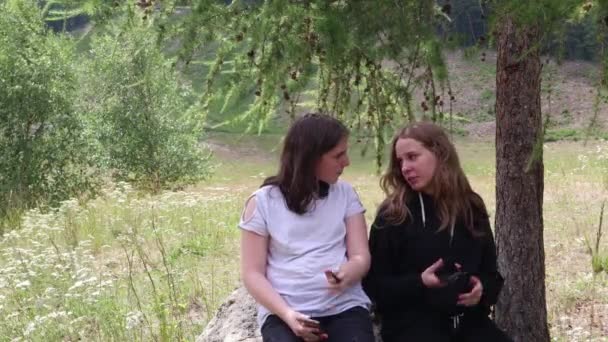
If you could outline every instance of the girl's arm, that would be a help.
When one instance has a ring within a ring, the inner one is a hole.
[[[287,304],[271,285],[266,276],[266,263],[268,243],[268,238],[246,230],[241,230],[241,276],[244,284],[248,291],[257,302],[282,319],[286,314],[289,309]]]
[[[267,253],[268,249],[269,237],[260,235],[250,231],[241,229],[241,277],[246,288],[253,298],[272,313],[276,315],[288,325],[296,335],[302,337],[312,340],[317,340],[319,331],[318,327],[313,326],[309,317],[293,310],[287,304],[271,285],[266,276]],[[247,221],[253,216],[256,208],[255,198],[251,198],[246,207],[244,214],[244,220]]]
[[[341,291],[361,281],[368,271],[370,264],[370,255],[368,246],[367,229],[365,219],[363,213],[357,213],[346,218],[345,222],[346,228],[346,241],[347,257],[348,261],[342,265],[336,275],[340,281],[337,283],[330,283],[330,288],[333,290]]]

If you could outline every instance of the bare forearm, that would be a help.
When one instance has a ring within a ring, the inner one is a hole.
[[[370,267],[370,262],[371,258],[368,246],[367,227],[366,229],[365,219],[362,213],[350,216],[346,220],[346,239],[347,255],[348,261],[341,267],[353,282],[359,282],[367,273]]]
[[[283,299],[276,291],[265,276],[257,272],[251,272],[244,274],[243,282],[248,291],[256,301],[267,309],[272,313],[284,320],[286,313],[291,309]]]
[[[360,281],[367,273],[369,269],[370,265],[370,259],[369,255],[356,255],[348,258],[350,259],[342,266],[342,270],[347,273],[352,274],[352,278],[356,280],[356,281]]]

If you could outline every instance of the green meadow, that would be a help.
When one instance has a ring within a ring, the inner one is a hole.
[[[0,244],[0,317],[0,341],[90,340],[95,341],[161,341],[194,340],[229,293],[239,286],[239,232],[237,225],[244,201],[276,167],[281,135],[246,136],[226,133],[212,133],[206,141],[214,153],[214,169],[212,178],[182,190],[152,195],[136,191],[126,183],[107,184],[99,198],[85,202],[74,199],[63,202],[59,208],[43,211],[36,209],[25,213],[4,236]],[[608,142],[599,141],[587,144],[568,142],[546,143],[545,148],[545,192],[544,209],[547,301],[552,336],[555,341],[605,341],[608,334],[608,280],[607,266],[608,244],[605,237],[600,240],[598,253],[594,252],[602,205],[607,197]],[[475,190],[483,196],[492,216],[495,208],[495,163],[493,141],[457,137],[455,141],[464,168]],[[361,146],[350,146],[351,165],[342,177],[354,185],[366,207],[368,224],[373,220],[375,209],[383,197],[378,184],[379,178],[371,155],[361,155]]]

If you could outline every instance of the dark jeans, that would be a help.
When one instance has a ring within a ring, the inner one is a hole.
[[[323,331],[327,333],[328,339],[324,342],[374,342],[374,337],[370,315],[367,309],[360,307],[355,307],[336,315],[321,317],[313,317],[313,319],[319,321]],[[265,321],[261,329],[264,342],[301,342],[303,340],[295,335],[286,323],[275,315],[271,315]]]

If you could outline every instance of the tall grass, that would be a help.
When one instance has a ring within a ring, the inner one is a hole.
[[[158,196],[141,196],[125,184],[119,184],[94,201],[83,204],[73,200],[63,202],[59,208],[46,213],[33,209],[23,216],[20,229],[14,229],[4,235],[0,244],[2,255],[0,263],[0,315],[5,318],[0,323],[0,340],[87,340],[162,341],[193,340],[225,296],[237,285],[236,219],[241,196],[223,191],[164,193]]]
[[[238,219],[244,200],[274,168],[277,156],[264,151],[276,146],[275,142],[264,141],[260,149],[253,138],[236,145],[232,136],[217,135],[214,141],[230,150],[219,157],[215,178],[180,192],[166,192],[153,196],[137,193],[127,183],[109,185],[98,199],[83,203],[73,200],[63,202],[59,208],[50,211],[30,210],[19,219],[8,220],[0,246],[0,341],[69,341],[76,340],[109,341],[191,341],[199,334],[227,295],[238,285]],[[548,144],[545,149],[546,180],[544,214],[548,312],[554,341],[605,341],[608,333],[608,276],[605,272],[594,272],[586,241],[595,242],[601,205],[607,199],[608,144],[602,143],[586,146],[570,143]],[[490,213],[494,213],[494,157],[492,144],[459,139],[457,146],[465,169],[475,190],[486,200]],[[368,210],[366,214],[369,224],[382,197],[372,157],[360,157],[355,148],[352,152],[352,164],[343,177],[355,186]],[[603,238],[594,253],[606,257],[608,245]]]

